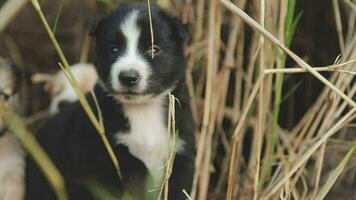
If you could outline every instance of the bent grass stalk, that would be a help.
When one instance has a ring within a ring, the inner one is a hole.
[[[313,69],[319,72],[338,72],[351,74],[356,75],[356,73],[355,71],[345,70],[341,69],[342,67],[356,62],[356,60],[351,60],[343,63],[332,65],[321,67],[314,67]],[[278,68],[276,69],[265,69],[264,72],[265,74],[284,73],[302,73],[309,72],[308,70],[301,68],[288,68],[286,69]]]
[[[229,165],[230,165],[228,174],[229,176],[228,180],[227,195],[226,200],[231,200],[233,196],[233,188],[235,184],[235,178],[236,172],[232,170],[236,169],[235,163],[236,165],[237,146],[239,141],[238,140],[239,135],[246,120],[248,114],[252,105],[254,100],[255,100],[257,93],[260,88],[261,84],[261,82],[264,78],[263,74],[261,74],[256,82],[254,87],[251,92],[248,98],[247,104],[242,113],[238,123],[235,128],[232,137],[230,159]]]
[[[98,132],[107,151],[112,161],[115,168],[120,179],[122,179],[121,171],[120,169],[119,162],[105,134],[105,129],[101,119],[97,119],[94,113],[87,100],[81,90],[70,69],[69,64],[61,49],[61,48],[48,23],[42,11],[38,0],[31,0],[31,2],[38,14],[46,30],[55,49],[63,65],[63,68],[67,76],[67,77],[71,84],[78,97],[78,99],[83,108],[90,120],[93,125]]]
[[[176,154],[177,142],[178,134],[176,130],[175,115],[175,99],[174,95],[170,94],[169,95],[169,99],[170,113],[169,111],[170,119],[170,124],[169,126],[170,128],[169,133],[171,138],[172,136],[172,139],[170,139],[170,150],[166,168],[165,182],[164,189],[164,200],[168,200],[169,184],[169,179],[172,173],[173,167],[174,162]]]
[[[177,130],[176,132],[175,115],[175,104],[176,98],[170,92],[168,98],[169,103],[168,110],[168,127],[167,125],[168,134],[170,138],[170,149],[165,167],[165,175],[161,185],[159,193],[156,200],[160,200],[163,195],[164,199],[164,200],[168,200],[169,179],[172,173],[173,166],[175,158],[177,145],[178,135]]]
[[[44,175],[53,189],[56,195],[58,200],[67,200],[68,198],[67,194],[64,180],[61,174],[44,150],[39,144],[36,140],[32,133],[27,130],[26,125],[23,120],[14,113],[4,102],[0,102],[0,115],[13,134],[18,138],[23,145],[26,150],[32,157],[42,171]]]
[[[258,105],[258,129],[256,133],[255,132],[256,138],[256,147],[257,145],[256,152],[256,165],[254,183],[254,191],[253,200],[257,200],[259,193],[259,182],[262,174],[260,172],[261,155],[262,145],[263,139],[262,139],[265,131],[265,127],[266,111],[267,109],[265,105],[264,106],[265,101],[264,97],[265,93],[264,89],[265,85],[263,79],[260,84],[259,96]],[[259,74],[263,74],[263,72],[265,68],[265,39],[261,34],[259,40],[261,51],[260,49],[259,68]],[[260,0],[260,22],[263,28],[265,28],[266,14],[266,4],[265,0]]]

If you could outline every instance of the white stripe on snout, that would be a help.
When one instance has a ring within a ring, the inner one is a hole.
[[[116,62],[112,64],[111,71],[111,80],[113,89],[119,92],[123,89],[118,79],[118,75],[123,71],[130,70],[137,70],[140,76],[141,76],[141,80],[137,87],[136,93],[137,92],[139,93],[144,91],[147,86],[147,80],[150,74],[150,67],[149,65],[140,54],[138,51],[138,45],[141,31],[137,24],[138,15],[138,11],[132,11],[127,17],[121,25],[120,23],[120,28],[125,38],[126,42],[126,48],[124,53],[116,59]]]

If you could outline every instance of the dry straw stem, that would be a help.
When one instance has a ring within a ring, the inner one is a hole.
[[[356,108],[353,108],[344,116],[332,127],[317,141],[295,162],[293,166],[283,178],[273,185],[273,186],[271,190],[267,192],[266,197],[267,199],[276,193],[285,182],[290,179],[295,172],[302,167],[305,163],[315,152],[320,146],[324,143],[334,134],[338,131],[346,124],[350,121],[352,121],[356,116],[356,115],[353,114],[356,112]]]
[[[205,2],[207,1],[203,0],[198,0],[196,8],[197,17],[196,24],[195,28],[194,41],[199,41],[203,35],[204,18]]]
[[[337,179],[344,170],[345,167],[356,151],[356,144],[354,144],[343,159],[339,164],[332,172],[326,182],[321,189],[315,199],[316,200],[320,200],[324,199],[327,194],[330,190]]]
[[[338,72],[351,74],[356,75],[356,72],[352,71],[346,70],[341,69],[341,67],[351,64],[356,62],[356,60],[352,60],[340,64],[332,65],[321,67],[316,67],[312,68],[316,71],[321,72]],[[265,74],[284,73],[301,73],[310,72],[306,69],[298,68],[292,68],[282,69],[276,68],[278,69],[265,69],[264,72]]]
[[[78,97],[79,101],[90,120],[98,132],[109,155],[113,163],[113,164],[117,171],[119,178],[122,178],[118,160],[105,134],[105,129],[99,118],[98,120],[81,90],[71,71],[67,60],[62,51],[60,46],[51,29],[41,9],[39,2],[36,0],[31,0],[32,4],[36,10],[49,36],[56,51],[59,56],[65,70],[66,75]]]
[[[42,148],[37,142],[32,133],[31,133],[26,129],[26,125],[4,102],[0,102],[0,115],[8,127],[15,136],[20,140],[24,147],[29,153],[33,158],[40,168],[49,182],[59,200],[64,200],[68,199],[67,194],[65,187],[65,183],[63,178],[59,171],[50,159]]]
[[[319,189],[319,185],[322,171],[325,154],[326,146],[326,142],[324,143],[323,143],[317,155],[317,163],[315,167],[315,169],[313,173],[315,177],[314,186],[313,197],[315,197]]]
[[[337,30],[339,43],[340,49],[340,50],[343,54],[345,50],[345,44],[343,34],[342,20],[341,17],[339,4],[339,0],[333,0],[333,4],[335,19]]]
[[[169,128],[170,128],[169,132],[170,140],[170,150],[167,162],[166,168],[165,183],[164,200],[168,200],[169,179],[172,173],[174,161],[175,159],[177,144],[177,136],[175,118],[175,103],[176,97],[175,99],[174,95],[169,94],[169,105],[170,109],[169,116],[170,114]]]
[[[281,42],[265,29],[255,21],[243,11],[231,2],[226,0],[220,0],[220,1],[223,5],[234,13],[241,17],[241,19],[251,26],[251,27],[255,29],[261,34],[271,41],[276,45],[282,49],[284,51],[302,67],[307,70],[328,87],[336,93],[343,99],[349,103],[353,108],[356,108],[356,103],[350,98],[336,87],[324,77],[298,56],[288,48]]]
[[[235,184],[235,177],[236,173],[233,169],[237,168],[236,167],[237,157],[236,159],[237,152],[237,148],[239,133],[241,133],[242,128],[244,125],[248,114],[254,100],[259,90],[264,77],[263,73],[258,79],[256,82],[254,87],[251,93],[248,98],[247,104],[242,113],[238,123],[236,127],[233,132],[230,158],[229,177],[227,191],[227,198],[225,199],[232,199],[233,192],[233,188]]]
[[[162,192],[163,194],[164,200],[168,200],[169,179],[172,173],[173,166],[174,162],[177,145],[177,135],[176,131],[175,114],[175,103],[176,99],[174,95],[170,94],[168,96],[169,105],[168,108],[168,124],[167,126],[168,134],[170,138],[170,149],[166,164],[161,167],[165,167],[165,176],[162,182],[162,184],[160,188],[160,191],[158,195],[157,200],[160,200],[162,196]]]
[[[305,134],[309,131],[309,136],[306,137],[310,138],[311,134],[312,135],[316,133],[310,129],[311,124],[316,124],[312,126],[317,126],[321,121],[323,118],[326,111],[327,109],[333,116],[337,116],[339,115],[334,115],[335,113],[334,112],[330,112],[328,108],[329,108],[328,100],[329,98],[330,92],[329,88],[324,88],[324,89],[317,100],[314,104],[295,127],[291,132],[291,135],[295,135],[297,141],[294,146],[299,149],[299,144],[301,144],[302,140],[303,139]],[[343,90],[344,90],[349,86],[352,80],[352,76],[348,75],[349,76],[344,77],[342,82],[337,82],[338,77],[339,73],[335,74],[337,73],[333,74],[332,75],[330,79],[331,81],[339,85],[337,86]],[[315,116],[317,116],[317,120],[314,120]],[[300,134],[297,138],[296,134],[298,133]],[[345,68],[349,69],[350,67],[346,66]],[[351,93],[351,97],[349,93],[350,98],[353,97]],[[350,56],[351,58],[355,56]],[[346,53],[349,51],[345,51]],[[344,104],[346,103],[345,101]]]
[[[6,27],[27,4],[30,1],[28,0],[9,0],[5,2],[5,4],[1,7],[0,12],[0,35]]]
[[[263,75],[260,84],[259,94],[258,109],[258,130],[256,134],[257,135],[256,140],[256,165],[254,183],[254,191],[253,200],[257,200],[258,196],[258,191],[260,175],[260,169],[261,155],[262,143],[264,132],[265,126],[264,122],[266,121],[266,110],[264,94],[265,94],[264,88],[264,84]],[[264,70],[265,66],[265,56],[264,58],[265,48],[264,49],[265,42],[264,38],[261,34],[260,36],[260,48],[261,48],[260,52],[259,73],[260,71],[261,75]],[[260,21],[262,28],[265,28],[265,22],[266,8],[266,4],[265,0],[260,0],[260,14],[261,18]]]
[[[154,38],[153,25],[151,11],[151,7],[150,0],[147,0],[147,4],[149,17],[150,33],[151,39],[151,57],[154,58]]]
[[[209,32],[208,53],[209,57],[207,58],[208,68],[207,70],[211,72],[211,84],[209,100],[210,104],[210,114],[207,126],[205,130],[207,136],[205,142],[204,150],[204,154],[201,171],[199,190],[199,195],[198,199],[206,200],[207,196],[209,190],[210,176],[212,172],[211,168],[211,164],[214,154],[213,155],[214,145],[214,137],[216,126],[216,120],[219,114],[218,107],[219,109],[219,103],[224,92],[224,83],[225,85],[229,82],[224,81],[220,81],[222,76],[226,75],[226,70],[222,70],[221,73],[217,73],[218,69],[219,51],[221,47],[220,32],[222,20],[221,9],[220,4],[216,1],[210,1],[210,7],[214,7],[213,9],[209,9],[210,15],[215,15],[214,19],[209,17]],[[218,90],[218,93],[213,93]]]
[[[224,59],[224,65],[222,71],[221,69],[221,74],[223,78],[219,78],[216,80],[222,80],[220,86],[225,88],[221,89],[226,93],[217,96],[221,97],[220,104],[218,110],[220,112],[217,121],[218,124],[222,124],[223,119],[226,114],[226,110],[225,105],[227,94],[229,79],[229,75],[231,71],[229,69],[234,66],[234,59],[235,49],[240,47],[242,43],[238,43],[238,39],[241,33],[241,27],[242,23],[240,19],[234,16],[231,20],[230,24],[232,28],[230,30],[228,42],[227,41],[226,55]],[[235,173],[237,166],[237,158],[234,162],[230,162],[230,168],[229,165],[229,157],[226,157],[224,163],[226,164],[222,164],[223,168],[220,173],[219,182],[216,187],[215,192],[216,194],[221,190],[222,184],[226,176],[227,169],[228,171],[229,169],[227,199],[233,198],[233,190],[235,178],[236,173]],[[229,146],[227,139],[226,140],[226,151],[235,155],[231,155],[232,158],[236,158],[237,154],[237,145],[233,145],[232,150]],[[239,1],[241,7],[245,7],[246,1],[247,0]],[[237,112],[231,111],[235,114]]]
[[[219,12],[220,8],[215,1],[210,1],[209,8],[209,25],[208,36],[209,34],[207,53],[206,81],[205,90],[204,109],[201,130],[200,136],[197,149],[197,154],[195,162],[195,171],[191,196],[194,200],[199,185],[199,195],[197,199],[201,199],[205,200],[207,194],[210,175],[210,165],[212,137],[214,123],[211,123],[212,119],[212,113],[214,104],[213,99],[214,79],[217,69],[217,57],[216,50],[219,46],[215,38],[219,38],[217,31],[220,26],[220,19]]]
[[[20,66],[25,66],[24,58],[23,57],[22,52],[19,47],[17,43],[14,38],[10,35],[5,33],[1,35],[1,31],[0,33],[1,37],[4,44],[4,48],[8,49],[7,50],[7,53],[9,53],[9,57],[12,62],[16,65],[22,67]]]

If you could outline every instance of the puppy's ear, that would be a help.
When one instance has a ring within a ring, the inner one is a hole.
[[[93,22],[90,27],[89,30],[89,35],[93,37],[96,36],[97,36],[98,32],[99,31],[101,26],[104,24],[107,19],[107,15],[103,13],[97,15],[100,15],[95,19],[97,20],[93,20]],[[111,15],[110,13],[109,15]]]
[[[171,27],[172,25],[173,32],[173,36],[177,39],[181,40],[184,43],[188,41],[189,40],[188,27],[187,25],[183,25],[179,19],[175,17],[176,18],[172,18]]]
[[[97,35],[98,31],[99,30],[101,25],[105,19],[105,16],[99,16],[101,17],[97,18],[95,22],[93,22],[93,23],[90,27],[89,32],[90,36],[92,36],[93,37]]]

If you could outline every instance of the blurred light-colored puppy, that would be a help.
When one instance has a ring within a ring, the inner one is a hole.
[[[67,105],[67,104],[72,103],[78,100],[77,96],[75,92],[67,78],[63,70],[61,70],[54,74],[47,74],[39,73],[32,76],[32,83],[44,83],[44,89],[50,96],[51,100],[49,108],[49,112],[52,116],[57,113]],[[97,73],[94,66],[90,64],[79,63],[71,66],[71,70],[73,74],[79,85],[79,86],[83,93],[89,92],[94,86],[98,78]]]

